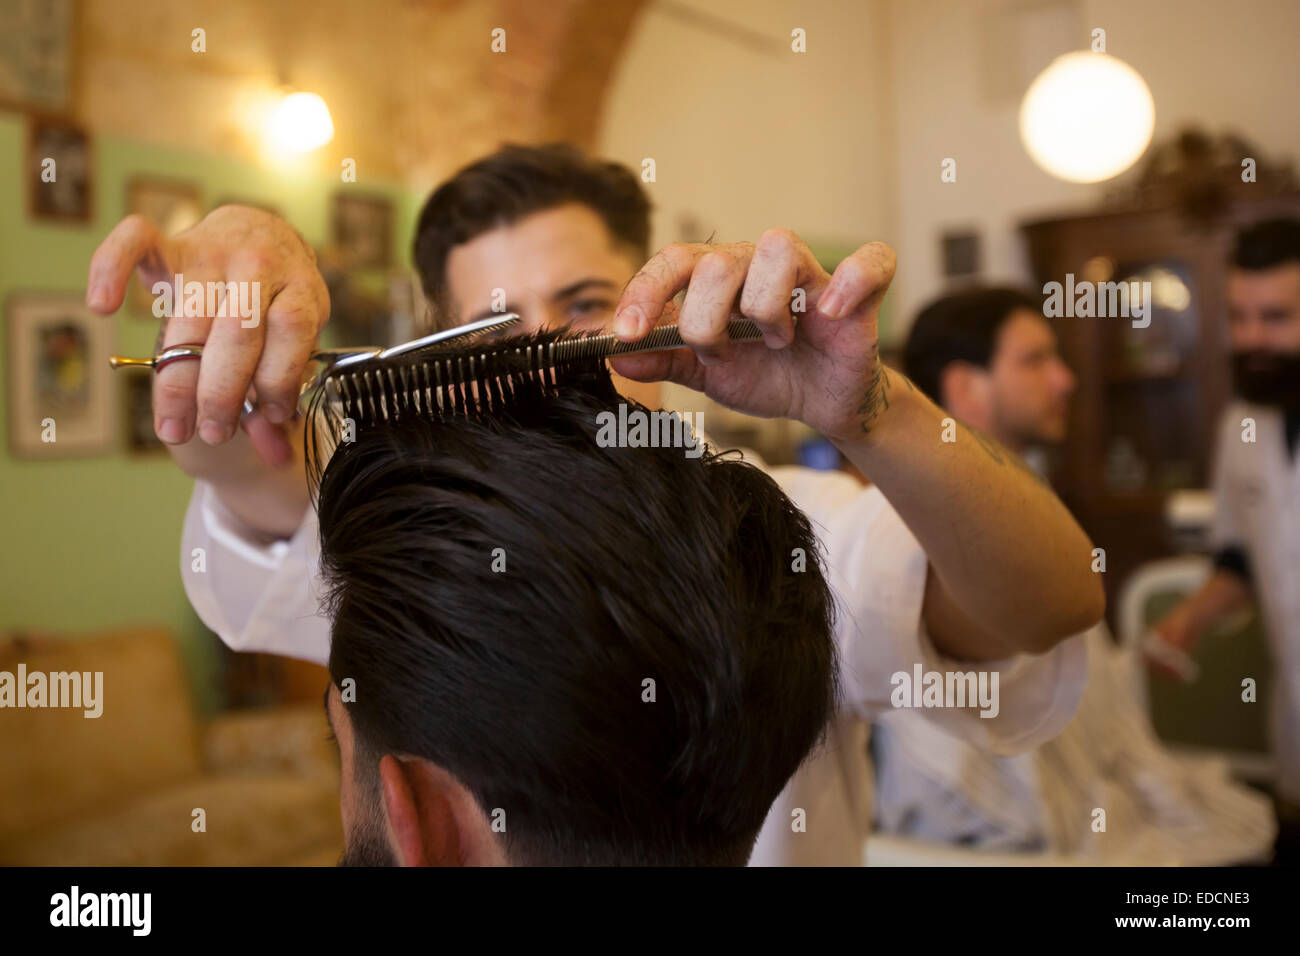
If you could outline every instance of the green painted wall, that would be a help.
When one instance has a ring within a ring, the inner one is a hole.
[[[192,484],[165,455],[130,455],[122,438],[116,451],[99,457],[42,461],[16,460],[10,454],[7,413],[0,415],[0,633],[15,628],[37,628],[79,633],[134,623],[156,622],[170,627],[181,643],[201,710],[210,711],[217,703],[215,640],[187,604],[179,574],[179,535]],[[84,292],[89,260],[97,244],[124,214],[126,183],[134,175],[147,174],[190,180],[199,186],[206,209],[231,196],[272,204],[316,246],[328,238],[331,195],[341,186],[336,179],[285,174],[205,152],[177,151],[105,137],[93,140],[94,219],[83,225],[34,224],[28,216],[22,165],[26,139],[23,117],[0,112],[0,309],[15,291]],[[388,194],[394,201],[394,251],[404,260],[421,198],[393,184],[365,183],[365,190]],[[125,309],[115,317],[119,353],[149,354],[156,334],[156,319],[138,317]],[[8,335],[0,335],[0,404],[9,405]]]

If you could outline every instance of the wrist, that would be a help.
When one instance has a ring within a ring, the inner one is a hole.
[[[918,424],[918,413],[927,403],[905,375],[879,364],[862,397],[842,416],[827,428],[819,430],[843,451],[847,450],[845,446],[863,450],[876,447],[891,436]]]

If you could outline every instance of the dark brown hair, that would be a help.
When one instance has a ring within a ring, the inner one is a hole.
[[[448,770],[473,794],[485,815],[505,811],[507,854],[523,864],[743,864],[771,805],[820,735],[833,709],[836,666],[830,593],[810,523],[768,475],[741,461],[708,452],[692,459],[679,447],[605,447],[598,438],[600,415],[621,402],[600,359],[585,370],[570,369],[563,384],[543,389],[521,379],[490,415],[405,416],[366,424],[332,456],[321,481],[318,501],[322,564],[333,625],[329,669],[335,684],[355,680],[356,700],[347,704],[356,743],[356,772],[363,792],[377,793],[378,760],[386,753],[420,756]]]
[[[902,358],[904,373],[932,400],[942,406],[941,383],[944,370],[951,362],[960,361],[987,369],[992,361],[1001,329],[1014,311],[1025,310],[1042,315],[1042,301],[1026,291],[1017,288],[976,287],[940,297],[921,310],[914,321],[903,348]]]
[[[1249,271],[1265,271],[1290,263],[1300,264],[1300,218],[1277,218],[1257,222],[1241,230],[1237,236],[1231,258],[1231,264],[1237,268]]]
[[[554,144],[538,146],[508,145],[460,170],[431,194],[419,215],[412,255],[437,324],[449,324],[445,265],[452,249],[494,229],[510,225],[531,214],[576,201],[599,214],[613,240],[626,246],[644,262],[649,253],[651,205],[635,174],[621,164],[593,159],[569,144]]]

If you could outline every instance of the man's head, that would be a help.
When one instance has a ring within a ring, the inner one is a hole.
[[[1300,409],[1300,219],[1277,219],[1256,223],[1239,234],[1230,262],[1227,290],[1235,388],[1246,400]]]
[[[1013,449],[1063,441],[1066,431],[1069,397],[1075,388],[1076,380],[1058,353],[1056,337],[1041,312],[1041,302],[1025,292],[1007,288],[978,288],[944,296],[923,309],[914,322],[903,350],[904,371],[928,396],[965,422],[987,432]]]
[[[526,330],[572,323],[588,328],[608,324],[623,286],[649,256],[650,203],[633,171],[614,163],[595,160],[567,145],[529,147],[510,145],[464,168],[433,192],[419,215],[413,257],[438,324],[448,327],[504,310],[520,313]]]
[[[525,397],[504,415],[368,425],[334,454],[318,490],[322,562],[332,620],[329,711],[340,745],[344,778],[341,800],[350,863],[743,864],[770,805],[820,734],[833,708],[835,667],[831,600],[808,521],[766,475],[747,464],[714,456],[688,458],[681,448],[600,447],[596,415],[619,401],[606,374],[594,374],[584,386]],[[806,554],[806,570],[791,570],[795,548]]]

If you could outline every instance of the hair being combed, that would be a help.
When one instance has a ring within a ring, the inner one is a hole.
[[[358,429],[410,417],[423,421],[460,417],[513,419],[521,409],[532,408],[560,389],[579,389],[602,401],[612,403],[619,401],[603,358],[598,355],[556,356],[550,345],[577,342],[594,335],[563,328],[498,336],[487,343],[472,342],[437,346],[384,359],[329,370],[307,405],[305,449],[309,487],[316,490],[332,454]]]
[[[770,805],[819,737],[833,710],[836,669],[831,597],[810,523],[765,473],[712,451],[691,459],[680,448],[601,447],[596,419],[621,401],[600,364],[569,372],[537,390],[514,388],[492,414],[408,415],[367,425],[334,453],[320,481],[318,505],[327,611],[332,619],[331,676],[355,681],[356,701],[347,705],[365,775],[384,752],[420,756],[448,770],[471,791],[486,815],[504,810],[508,853],[518,863],[671,864],[744,863]],[[806,569],[791,565],[796,549],[804,549]]]

